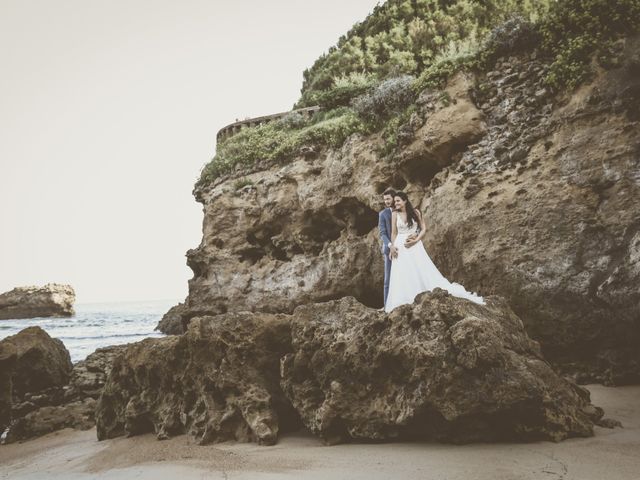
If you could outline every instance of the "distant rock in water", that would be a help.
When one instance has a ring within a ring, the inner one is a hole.
[[[183,324],[182,316],[186,311],[186,306],[182,301],[167,311],[159,322],[155,330],[168,335],[179,335],[185,332]]]
[[[75,293],[73,288],[69,285],[50,283],[41,287],[33,286],[17,287],[10,291],[0,294],[0,320],[5,319],[15,319],[41,317],[66,317],[74,315],[73,305],[75,301]]]
[[[96,410],[98,439],[155,432],[159,439],[190,432],[200,444],[234,439],[273,445],[281,432],[304,425],[327,442],[418,439],[461,442],[493,440],[561,440],[568,437],[593,435],[593,424],[601,418],[603,411],[591,405],[588,391],[557,375],[542,357],[538,343],[528,338],[522,322],[500,297],[488,297],[488,306],[481,306],[439,290],[421,294],[415,304],[400,307],[389,315],[361,304],[352,297],[301,306],[290,315],[253,312],[234,312],[213,316],[193,317],[185,335],[145,340],[131,345],[115,360]]]

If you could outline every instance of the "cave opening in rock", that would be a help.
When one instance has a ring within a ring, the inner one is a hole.
[[[206,263],[201,260],[198,254],[198,250],[194,249],[190,249],[187,253],[187,258],[186,262],[188,267],[192,270],[194,277],[192,278],[202,277],[206,268]]]
[[[431,181],[435,176],[437,174],[447,166],[441,164],[433,158],[425,157],[418,157],[407,162],[402,168],[403,173],[411,182],[420,184],[424,186],[429,185]],[[450,164],[455,164],[461,156],[460,152]]]
[[[254,247],[250,247],[239,252],[239,258],[241,262],[247,262],[252,265],[256,263],[262,258],[264,257],[266,253],[264,249]]]
[[[383,298],[383,287],[382,283],[383,281],[381,278],[380,285],[375,287],[370,286],[366,286],[361,289],[356,293],[355,298],[361,303],[368,307],[377,309],[382,308],[384,303]]]
[[[340,220],[328,210],[314,211],[305,212],[303,220],[304,225],[300,231],[300,236],[305,239],[305,249],[314,255],[318,255],[326,242],[334,241],[338,239],[342,231],[345,227],[344,223]]]
[[[374,286],[370,285],[358,286],[349,290],[346,290],[319,298],[314,301],[323,302],[337,300],[345,297],[352,296],[359,302],[368,307],[378,309],[383,307],[383,279],[380,279],[379,284]]]
[[[252,246],[244,249],[239,252],[239,260],[248,262],[253,265],[265,256],[282,261],[290,261],[292,256],[301,250],[299,246],[294,243],[290,245],[277,239],[277,235],[281,230],[281,226],[277,225],[272,225],[268,228],[261,228],[247,233],[246,237],[247,243]]]
[[[405,189],[407,185],[407,180],[401,175],[398,173],[384,182],[381,182],[376,185],[376,190],[381,197],[385,189],[391,188],[397,191],[401,191]]]
[[[354,198],[343,198],[333,209],[334,216],[340,219],[346,225],[359,236],[367,235],[373,228],[377,226],[378,220],[378,213],[365,204]]]

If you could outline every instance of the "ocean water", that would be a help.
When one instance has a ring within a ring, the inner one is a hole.
[[[29,319],[0,320],[0,339],[17,333],[21,330],[30,326],[40,326],[52,337],[60,339],[69,351],[73,363],[84,359],[89,354],[101,347],[138,341],[148,337],[160,337],[165,335],[153,330],[166,311],[182,300],[152,300],[150,301],[136,301],[74,304],[75,317],[41,317]]]

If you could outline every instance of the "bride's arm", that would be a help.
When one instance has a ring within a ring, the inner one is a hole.
[[[426,233],[426,227],[424,219],[422,213],[418,210],[416,208],[415,212],[416,211],[418,217],[420,228],[420,232],[417,236],[416,238],[416,242],[421,240],[424,236]]]
[[[392,217],[391,221],[392,227],[391,240],[391,244],[393,245],[397,236],[397,227],[396,222],[397,214],[396,212],[392,212]]]
[[[391,238],[391,243],[389,257],[392,259],[396,257],[397,257],[397,249],[395,246],[395,242],[397,235],[397,224],[396,220],[397,214],[396,212],[392,212],[392,216],[391,223],[392,227]]]
[[[420,211],[416,209],[415,211],[418,218],[418,223],[420,227],[420,234],[413,234],[406,240],[405,245],[406,248],[409,248],[421,241],[424,236],[426,232],[426,228],[424,220],[422,215]]]

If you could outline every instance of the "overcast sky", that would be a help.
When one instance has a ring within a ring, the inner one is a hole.
[[[202,208],[192,197],[191,191],[203,165],[214,155],[216,130],[237,119],[288,110],[299,97],[303,72],[344,33],[373,9],[378,0],[326,0],[313,2],[290,0],[173,0],[0,0],[0,293],[22,285],[42,285],[49,282],[68,283],[76,289],[76,303],[125,300],[184,299],[192,273],[186,265],[185,251],[197,247],[201,240]]]

